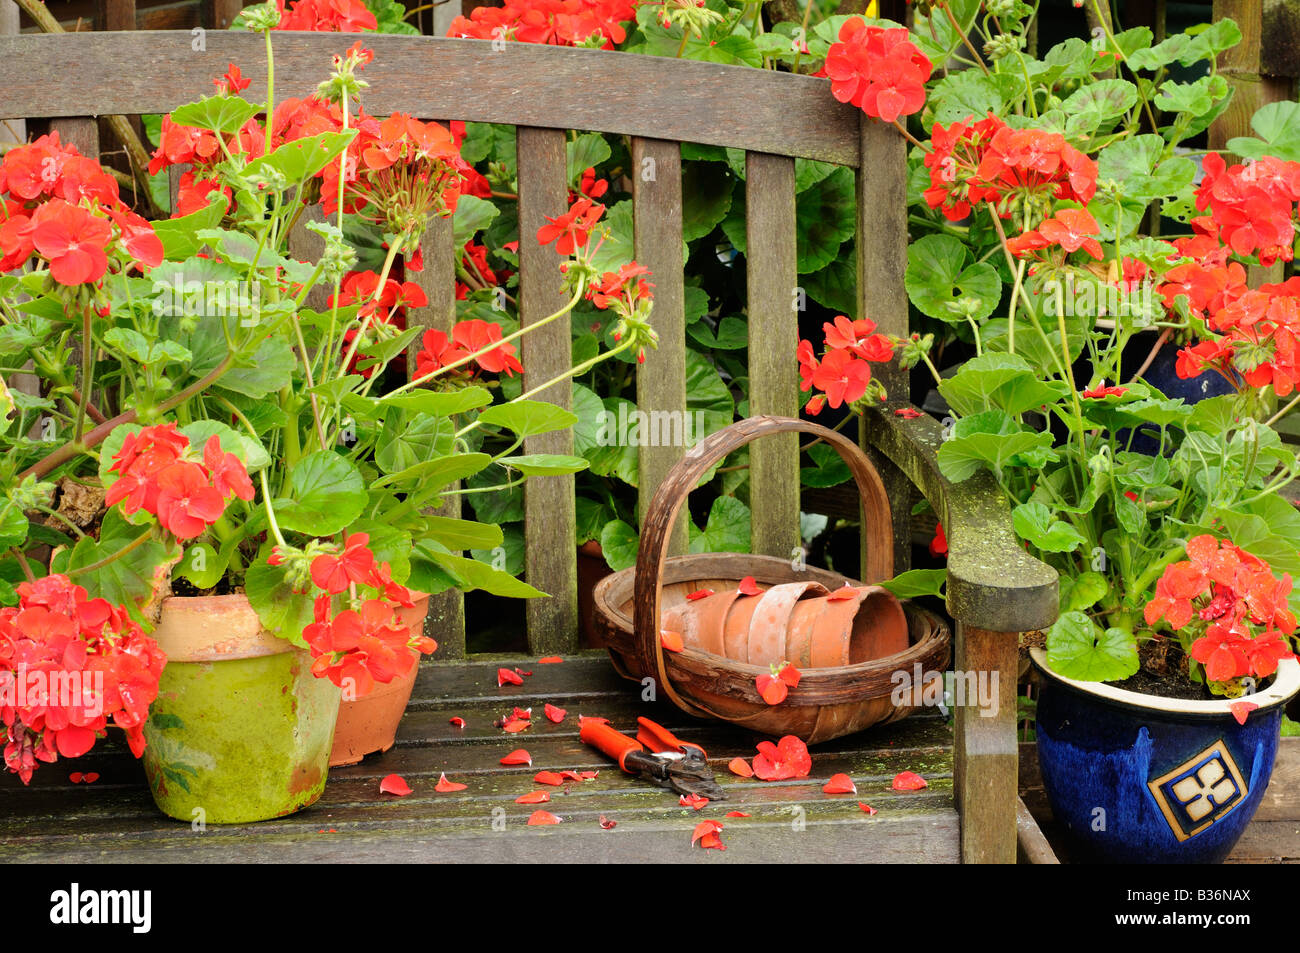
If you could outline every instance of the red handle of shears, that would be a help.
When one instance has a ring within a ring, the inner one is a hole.
[[[625,765],[625,759],[630,752],[644,750],[640,742],[619,732],[606,723],[600,722],[590,719],[584,719],[580,729],[580,741],[594,747],[616,760],[622,770],[628,771]]]

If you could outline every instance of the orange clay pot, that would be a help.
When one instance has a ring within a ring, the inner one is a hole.
[[[397,729],[410,698],[419,670],[419,653],[412,652],[416,659],[409,672],[386,684],[377,683],[368,695],[354,700],[344,700],[340,705],[329,763],[331,767],[355,764],[371,753],[387,751],[393,746]],[[429,595],[411,593],[416,597],[412,608],[400,607],[397,611],[399,619],[411,629],[422,629],[429,606]]]
[[[759,666],[788,661],[800,669],[842,667],[884,658],[906,650],[909,644],[909,625],[901,604],[890,592],[878,586],[856,586],[854,598],[831,600],[827,589],[814,581],[776,585],[759,596],[741,597],[736,589],[720,592],[701,600],[677,605],[663,615],[664,628],[682,633],[685,645]]]

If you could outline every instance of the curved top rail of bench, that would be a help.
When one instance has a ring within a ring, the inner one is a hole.
[[[834,100],[827,80],[759,69],[625,53],[510,42],[497,52],[490,41],[388,35],[283,32],[274,34],[276,99],[307,95],[328,76],[332,58],[359,40],[376,55],[362,75],[371,85],[362,94],[363,106],[373,116],[405,111],[416,116],[591,131],[716,145],[859,166],[860,110]],[[264,97],[265,55],[262,37],[247,32],[207,31],[200,52],[190,31],[129,31],[0,37],[0,118],[162,113],[213,92],[212,82],[233,62],[253,81],[248,98]]]

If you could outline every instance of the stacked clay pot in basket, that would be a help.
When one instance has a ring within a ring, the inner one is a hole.
[[[739,588],[710,593],[706,590],[663,613],[663,630],[681,633],[684,645],[740,662],[764,666],[788,661],[799,669],[840,667],[884,658],[903,652],[909,647],[909,625],[902,606],[890,592],[878,586],[845,586],[833,592],[817,581],[802,581],[764,587],[747,578]]]

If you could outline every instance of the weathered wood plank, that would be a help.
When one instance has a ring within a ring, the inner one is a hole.
[[[369,34],[365,44],[377,54],[366,72],[365,107],[374,116],[394,112],[559,129],[582,129],[626,135],[715,144],[852,165],[858,164],[858,108],[835,102],[824,79],[698,61],[511,42],[494,54],[488,41]],[[5,84],[0,84],[0,118],[81,115],[87,110],[87,90],[93,90],[98,114],[162,113],[212,92],[211,80],[234,61],[254,83],[246,94],[252,100],[264,95],[265,56],[261,36],[242,32],[208,32],[203,53],[196,56],[189,31],[140,31],[118,34],[91,33],[0,38],[0,61],[6,64]],[[331,56],[341,51],[338,36],[287,32],[275,37],[276,97],[308,95],[325,76]],[[430,76],[474,76],[473,83],[427,81]],[[50,82],[50,77],[76,70],[76,84]]]
[[[202,23],[206,28],[216,30],[228,30],[232,22],[242,9],[244,5],[243,0],[200,0]]]
[[[972,705],[958,705],[955,710],[954,777],[957,802],[962,817],[961,854],[965,863],[1014,863],[1016,858],[1018,789],[1017,784],[1019,750],[1016,737],[1016,677],[1018,666],[1018,649],[1016,633],[990,631],[967,626],[958,621],[954,670],[997,678],[998,707],[993,716]]]
[[[1059,864],[1060,862],[1046,838],[1023,801],[1017,798],[1016,805],[1017,831],[1017,861],[1032,864]]]
[[[166,840],[130,835],[79,841],[71,837],[57,847],[15,848],[4,853],[7,861],[28,863],[253,862],[300,863],[397,863],[670,863],[675,864],[788,863],[793,856],[807,863],[955,863],[956,814],[860,818],[809,824],[796,831],[790,815],[773,822],[755,818],[726,820],[725,851],[702,850],[689,844],[691,831],[698,818],[686,817],[635,823],[620,820],[616,829],[602,832],[597,816],[569,818],[559,826],[526,828],[526,812],[508,818],[499,831],[486,822],[457,834],[423,821],[406,824],[378,821],[339,826],[329,814],[311,809],[302,815],[317,826],[307,835],[299,829],[253,834],[242,828],[209,827],[201,834],[180,831]]]
[[[856,237],[858,314],[852,317],[874,321],[880,333],[904,337],[909,333],[908,301],[902,278],[907,266],[907,225],[906,142],[893,127],[870,119],[864,112],[860,119],[860,168],[856,178]],[[859,441],[880,472],[890,500],[895,536],[895,573],[910,569],[911,549],[908,528],[914,490],[911,481],[887,456],[875,448],[867,438],[867,421],[859,423]],[[897,358],[888,365],[872,368],[892,400],[910,401],[908,372],[898,367]]]
[[[51,124],[51,130],[59,133],[61,142],[74,146],[84,155],[98,160],[99,154],[99,132],[96,120],[88,117],[68,117],[54,120]]]
[[[746,157],[746,232],[747,306],[749,335],[748,358],[751,415],[768,414],[789,417],[799,416],[798,366],[794,357],[799,337],[798,320],[801,291],[797,287],[795,189],[794,160],[787,157],[749,152]],[[765,438],[749,446],[752,524],[751,529],[751,552],[790,558],[800,547],[799,507],[799,433],[788,433]]]
[[[686,358],[684,271],[682,265],[682,185],[679,143],[637,137],[632,140],[632,174],[634,187],[635,259],[652,272],[654,303],[651,322],[659,338],[657,349],[647,349],[645,363],[637,368],[637,408],[646,413],[651,435],[682,434],[681,446],[656,440],[643,440],[638,452],[639,480],[638,515],[643,519],[654,491],[684,453],[687,425]],[[671,555],[687,552],[688,526],[681,520],[668,543]],[[669,420],[669,426],[661,427],[655,420]],[[707,435],[699,433],[690,435],[697,441]],[[667,417],[654,418],[655,412],[668,413]]]
[[[576,511],[574,476],[566,475],[530,478],[525,484],[525,511],[526,579],[551,598],[530,600],[526,609],[529,650],[539,653],[573,651],[578,640]],[[568,207],[567,163],[565,137],[563,131],[522,127],[517,128],[520,281],[519,296],[521,326],[539,323],[568,304],[554,247],[540,245],[535,237],[548,218],[563,215]],[[570,370],[572,354],[570,316],[566,315],[520,339],[526,393]],[[527,438],[525,454],[573,454],[573,434],[568,429]],[[533,396],[567,409],[572,407],[572,383],[566,378]]]
[[[0,0],[0,37],[18,35],[20,31],[20,10],[14,0]],[[21,142],[26,140],[26,125],[22,118],[16,118],[8,122],[0,124],[0,143]]]
[[[440,330],[449,335],[456,321],[455,276],[456,260],[460,250],[455,247],[453,220],[449,217],[432,217],[420,242],[424,268],[418,272],[407,271],[406,279],[415,283],[424,291],[428,302],[426,307],[407,309],[408,326]],[[424,633],[438,643],[436,659],[459,658],[465,655],[466,631],[463,594],[458,588],[431,596]],[[429,511],[441,516],[459,518],[463,509],[459,495],[446,495],[440,506]],[[423,345],[421,336],[408,349],[407,371],[412,377],[416,374],[417,356]],[[453,492],[460,484],[456,483],[447,488]]]

